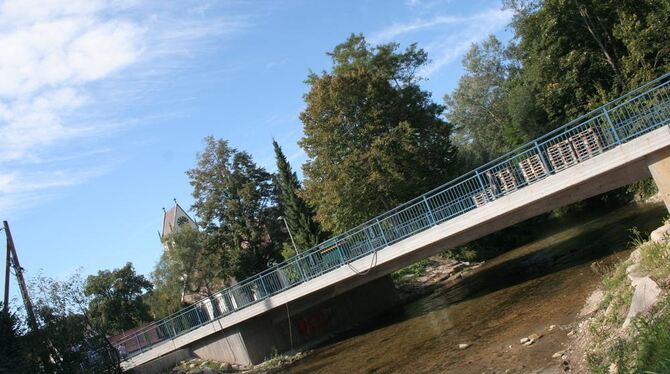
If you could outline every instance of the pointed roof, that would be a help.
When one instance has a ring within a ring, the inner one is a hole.
[[[187,224],[193,228],[197,228],[196,222],[191,218],[188,214],[175,200],[175,205],[170,209],[166,211],[164,209],[164,216],[161,237],[163,239],[168,235],[177,230],[182,224]]]

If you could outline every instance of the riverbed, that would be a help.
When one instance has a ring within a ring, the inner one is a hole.
[[[399,307],[377,322],[327,343],[280,372],[289,374],[348,373],[562,373],[566,364],[552,357],[554,353],[565,349],[571,338],[569,334],[586,299],[599,285],[603,273],[631,250],[631,228],[635,227],[645,234],[659,226],[668,213],[663,205],[625,206],[605,213],[584,213],[568,220],[557,220],[543,228],[541,238],[500,255],[465,276],[459,283],[437,289],[429,295]],[[520,339],[534,334],[543,336],[530,346],[520,344]],[[468,348],[460,349],[458,344],[468,344]]]

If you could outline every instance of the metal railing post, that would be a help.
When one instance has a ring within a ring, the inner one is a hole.
[[[171,329],[172,328],[174,336],[172,337],[176,337],[177,335],[177,333],[174,325],[174,321],[173,319],[173,323],[170,324]]]
[[[136,342],[140,351],[140,353],[143,353],[142,347],[139,341],[138,335],[136,333],[135,338]]]
[[[475,170],[475,173],[483,193],[484,192],[485,194],[486,190],[485,185],[478,170]]]
[[[544,164],[546,171],[547,169],[547,174],[551,174],[551,169],[546,159],[545,158],[544,154],[538,144],[537,141],[534,141],[534,146],[536,150],[537,151],[542,163]]]
[[[296,260],[295,263],[298,269],[299,274],[301,278],[301,282],[305,282],[307,279],[307,278],[302,267],[300,263],[301,257],[302,256],[298,253],[296,256]]]
[[[432,211],[425,195],[423,197],[423,201],[426,207],[431,223],[433,226],[436,225],[436,221],[435,219]]]
[[[371,239],[368,231],[369,227],[366,227],[363,231],[365,232],[366,240],[369,252],[371,252],[374,250],[372,242],[372,239]]]
[[[617,145],[621,145],[621,141],[619,136],[614,125],[613,121],[612,121],[608,111],[607,111],[605,107],[603,107],[602,111],[609,125],[615,139]]]
[[[338,254],[340,261],[341,265],[343,265],[346,263],[340,247],[339,242],[335,242],[336,250],[338,253]]]
[[[193,309],[196,315],[198,321],[198,325],[201,325],[202,323],[201,317],[200,316],[199,309],[200,308],[196,307]]]
[[[260,276],[259,279],[262,287],[265,294],[266,299],[269,295],[268,291],[264,281],[264,276]]]
[[[379,218],[376,218],[376,223],[380,231],[382,238],[384,241],[385,246],[388,246],[389,244],[383,229],[380,223]]]

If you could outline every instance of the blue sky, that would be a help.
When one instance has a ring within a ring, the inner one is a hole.
[[[306,157],[297,144],[303,132],[298,116],[303,107],[307,73],[331,68],[326,53],[353,33],[363,32],[371,43],[398,42],[403,46],[416,42],[427,51],[432,62],[420,72],[425,79],[422,84],[438,102],[454,88],[462,71],[460,60],[470,45],[493,33],[508,41],[511,14],[501,9],[500,1],[473,0],[351,1],[255,1],[7,0],[0,4],[0,218],[9,221],[23,267],[31,278],[41,269],[47,276],[64,277],[82,266],[85,274],[118,267],[131,260],[140,273],[149,274],[162,251],[157,232],[162,222],[162,207],[170,207],[174,197],[186,208],[192,203],[190,186],[184,172],[192,167],[207,135],[228,139],[233,147],[249,151],[257,162],[273,172],[274,166],[271,138],[276,138],[297,170]]]

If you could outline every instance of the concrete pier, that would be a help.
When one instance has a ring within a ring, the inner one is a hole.
[[[669,211],[670,211],[670,150],[665,150],[667,151],[658,153],[650,157],[649,164],[649,169],[654,180],[658,188],[660,195]]]

